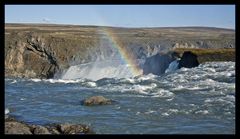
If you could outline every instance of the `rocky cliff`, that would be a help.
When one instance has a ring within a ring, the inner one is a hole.
[[[117,28],[109,27],[87,26],[59,25],[39,24],[5,24],[5,76],[23,77],[32,78],[53,78],[56,73],[59,73],[70,66],[78,64],[85,63],[92,61],[113,58],[118,54],[117,50],[113,46],[113,38],[127,51],[133,55],[136,59],[144,59],[163,51],[168,51],[177,48],[235,48],[235,31],[227,29],[199,27],[161,28]]]

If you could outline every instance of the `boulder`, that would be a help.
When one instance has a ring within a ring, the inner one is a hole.
[[[32,134],[29,127],[25,124],[19,122],[11,121],[9,122],[5,122],[5,134]]]
[[[185,51],[187,52],[184,52],[182,56],[180,61],[179,62],[179,68],[186,67],[184,68],[188,68],[197,67],[199,64],[197,57],[197,55],[196,55],[190,51]]]
[[[32,125],[31,127],[30,125],[32,133],[35,134],[51,134],[46,127],[45,127],[38,125]]]
[[[98,105],[103,105],[112,104],[113,101],[109,99],[104,98],[106,97],[100,96],[94,96],[89,98],[88,98],[82,101],[82,104],[87,106]]]
[[[90,128],[88,126],[84,125],[79,125],[81,124],[76,125],[65,123],[67,124],[61,124],[57,125],[57,129],[59,129],[59,131],[63,134],[82,134],[86,133],[90,131]]]

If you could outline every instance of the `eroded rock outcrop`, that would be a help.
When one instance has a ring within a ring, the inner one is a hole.
[[[6,43],[10,46],[5,49],[5,74],[8,76],[20,77],[35,78],[35,77],[40,78],[51,78],[55,75],[54,74],[58,68],[57,62],[52,50],[48,47],[46,45],[43,38],[32,33],[24,34],[26,33],[15,33],[17,34],[12,34],[12,39],[15,41],[9,42]],[[21,40],[16,39],[20,36],[24,38]],[[13,45],[12,42],[16,42]]]

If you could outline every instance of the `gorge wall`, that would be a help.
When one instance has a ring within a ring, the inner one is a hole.
[[[87,63],[92,61],[116,58],[119,54],[117,49],[113,47],[110,35],[117,39],[118,44],[129,52],[137,59],[145,59],[161,52],[187,48],[205,48],[209,49],[214,48],[235,48],[235,31],[228,29],[197,27],[162,28],[123,28],[109,27],[87,26],[60,25],[38,24],[5,24],[5,45],[4,49],[5,53],[5,76],[8,77],[47,78],[52,78],[57,74],[67,69],[71,66],[83,63]]]

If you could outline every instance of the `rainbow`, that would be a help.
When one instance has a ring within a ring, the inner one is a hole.
[[[106,35],[109,40],[113,45],[111,46],[117,49],[121,56],[121,58],[124,62],[126,64],[130,65],[130,70],[133,76],[141,75],[142,73],[142,69],[139,68],[136,62],[136,58],[127,51],[127,50],[121,42],[121,41],[118,40],[118,38],[113,32],[110,28],[104,28],[100,31]]]

